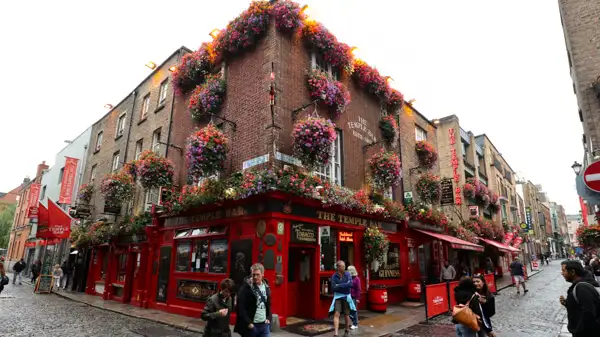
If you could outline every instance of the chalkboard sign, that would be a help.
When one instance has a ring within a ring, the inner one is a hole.
[[[53,276],[51,275],[40,275],[38,278],[35,288],[34,292],[37,294],[46,294],[51,293],[52,288],[53,284]]]
[[[443,179],[440,184],[441,186],[441,205],[450,205],[454,204],[454,197],[453,184],[452,180],[448,179]]]
[[[318,233],[317,230],[317,225],[300,223],[292,223],[291,238],[291,242],[300,243],[317,244]]]

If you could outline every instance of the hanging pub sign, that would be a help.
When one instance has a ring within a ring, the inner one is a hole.
[[[399,262],[400,250],[400,245],[397,243],[389,243],[388,251],[384,258],[383,262],[376,261],[372,263],[371,270],[372,270],[371,277],[372,280],[380,280],[395,279],[400,277],[400,266]]]
[[[444,179],[440,182],[441,190],[441,197],[440,201],[442,206],[455,204],[454,203],[454,197],[453,184],[451,179]]]
[[[531,209],[530,207],[526,207],[526,228],[523,229],[527,229],[525,230],[530,231],[532,228],[532,220]]]
[[[182,299],[200,302],[206,302],[209,297],[213,295],[217,292],[217,283],[215,282],[192,280],[177,280],[177,297]]]
[[[330,235],[331,231],[330,226],[322,226],[320,227],[319,228],[319,232],[320,244],[329,244],[330,240]]]
[[[301,223],[292,223],[291,236],[291,242],[302,243],[317,244],[317,238],[318,234],[317,229],[317,225]]]
[[[31,218],[38,218],[38,203],[40,192],[40,184],[38,183],[34,183],[30,185],[29,198],[27,202],[28,202],[28,217]]]
[[[354,242],[353,237],[353,232],[349,232],[341,231],[338,234],[339,238],[339,242]]]

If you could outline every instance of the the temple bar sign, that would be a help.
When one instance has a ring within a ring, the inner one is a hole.
[[[361,218],[346,215],[327,212],[321,211],[317,211],[317,218],[321,220],[325,220],[335,222],[352,225],[363,226],[374,226],[381,227],[381,222],[378,221]]]
[[[181,217],[170,217],[165,220],[165,227],[169,227],[200,222],[216,220],[247,215],[247,210],[243,207],[239,206],[237,207],[217,210],[212,212],[203,213],[191,216]]]

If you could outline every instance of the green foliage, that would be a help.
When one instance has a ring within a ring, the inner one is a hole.
[[[0,204],[0,209],[2,209],[0,212],[0,248],[8,248],[9,241],[10,237],[10,231],[12,227],[16,206],[14,205],[8,205],[4,207]]]

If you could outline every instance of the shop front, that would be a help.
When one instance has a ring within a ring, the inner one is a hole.
[[[496,278],[502,278],[504,274],[509,272],[510,263],[514,260],[514,256],[520,255],[521,250],[513,247],[490,239],[480,238],[480,241],[486,245],[486,253],[485,257],[491,259],[493,264],[495,267]],[[480,261],[482,268],[477,271],[482,273],[485,271],[483,269],[485,265],[484,262]]]

